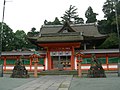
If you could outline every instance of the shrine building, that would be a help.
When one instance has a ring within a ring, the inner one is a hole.
[[[45,62],[45,69],[48,70],[54,70],[58,69],[62,66],[64,70],[73,70],[77,69],[77,64],[76,62],[77,58],[76,53],[77,53],[81,50],[93,49],[94,50],[99,45],[106,39],[106,36],[99,33],[97,25],[93,23],[91,24],[71,24],[71,25],[67,22],[65,22],[64,25],[43,25],[40,30],[40,32],[38,36],[31,37],[27,38],[34,44],[46,51],[44,62]]]

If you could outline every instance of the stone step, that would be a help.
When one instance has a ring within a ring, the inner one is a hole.
[[[68,71],[64,70],[58,71],[60,70],[48,70],[50,71],[46,70],[48,71],[43,71],[38,74],[43,75],[77,75],[78,74],[76,70]]]

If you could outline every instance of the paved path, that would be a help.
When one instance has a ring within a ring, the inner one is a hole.
[[[10,78],[6,77],[0,78],[0,90],[120,90],[120,77],[117,76],[117,74],[111,74],[106,76],[108,77],[106,78],[82,78],[74,77],[71,75],[53,75],[41,76],[38,78],[23,78],[25,79],[17,78]]]
[[[71,75],[55,75],[53,76],[42,76],[38,78],[37,79],[23,85],[12,90],[68,90],[73,76]]]
[[[71,85],[69,89],[70,90],[120,90],[120,77],[109,77],[107,78],[73,78],[72,83],[71,81]]]

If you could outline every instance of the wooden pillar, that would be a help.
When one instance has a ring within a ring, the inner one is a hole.
[[[47,54],[48,62],[48,70],[51,70],[51,61],[50,50],[47,50]]]
[[[74,70],[75,68],[75,66],[74,63],[75,65],[74,60],[74,47],[72,47],[71,58],[71,69]]]
[[[6,57],[4,57],[4,71],[6,71]]]
[[[109,58],[107,54],[106,55],[106,60],[107,70],[109,70],[109,61],[108,63]]]
[[[32,58],[30,58],[30,71],[32,71]]]

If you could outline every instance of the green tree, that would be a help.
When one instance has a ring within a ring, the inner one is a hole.
[[[114,10],[115,8],[113,3],[112,0],[106,0],[106,1],[103,6],[103,9],[102,9],[105,15],[103,16],[106,17],[108,19],[112,19],[112,17],[115,17]]]
[[[35,30],[37,29],[34,27],[30,29],[32,30],[26,34],[28,35],[26,36],[30,37],[37,36],[39,33],[40,32]]]
[[[19,49],[23,50],[36,49],[37,51],[37,46],[33,45],[27,38],[27,37],[26,33],[22,30],[17,30],[15,33],[15,41],[14,45],[16,50]],[[35,32],[36,29],[34,28],[33,27],[31,31],[34,32]]]
[[[60,20],[59,20],[57,16],[54,21],[49,21],[45,20],[44,23],[44,25],[61,25],[62,24]]]
[[[103,6],[103,9],[102,9],[105,15],[103,16],[107,19],[106,20],[104,23],[103,21],[99,21],[99,27],[100,25],[103,29],[103,31],[104,29],[106,33],[115,33],[113,32],[117,33],[116,24],[116,20],[115,13],[116,11],[118,15],[117,14],[118,18],[117,16],[119,25],[120,27],[120,0],[118,3],[117,0],[116,1],[117,5],[116,4],[116,9],[115,8],[115,4],[116,3],[112,2],[116,0],[107,0],[106,1]],[[117,11],[115,10],[117,9]],[[108,30],[105,30],[106,29]]]
[[[53,22],[54,25],[61,25],[61,24],[60,20],[56,17],[54,21]]]
[[[77,8],[74,6],[70,5],[69,9],[65,11],[65,15],[64,13],[62,17],[61,17],[63,22],[68,21],[69,23],[73,23],[78,22],[76,23],[80,22],[80,23],[84,21],[81,17],[80,19],[77,11]],[[81,20],[83,21],[80,21]]]
[[[109,34],[109,36],[105,41],[100,47],[101,48],[114,48],[118,47],[118,38],[116,33],[113,33]]]
[[[84,24],[84,22],[83,18],[81,18],[77,17],[77,19],[76,17],[74,23],[77,24]]]
[[[39,31],[36,31],[36,28],[34,27],[30,29],[32,30],[31,31],[27,33],[27,38],[30,37],[34,37],[39,35]],[[33,44],[27,39],[26,42],[27,40],[26,48],[38,50],[38,47],[37,46]]]
[[[9,51],[14,49],[15,48],[14,45],[14,39],[15,39],[13,31],[5,22],[3,26],[2,39],[2,51]],[[1,27],[1,22],[0,24],[0,29]]]
[[[90,5],[85,13],[85,16],[87,19],[86,23],[93,23],[97,21],[96,17],[98,14],[93,12],[92,6],[91,8]]]
[[[14,45],[15,49],[20,49],[27,48],[27,44],[28,44],[27,40],[27,36],[25,32],[22,30],[17,30],[14,35],[15,35],[15,40]]]
[[[112,32],[112,28],[111,30],[112,26],[109,24],[112,23],[108,20],[104,19],[105,20],[99,20],[98,23],[98,28],[100,32],[100,33],[104,34],[108,34]]]

